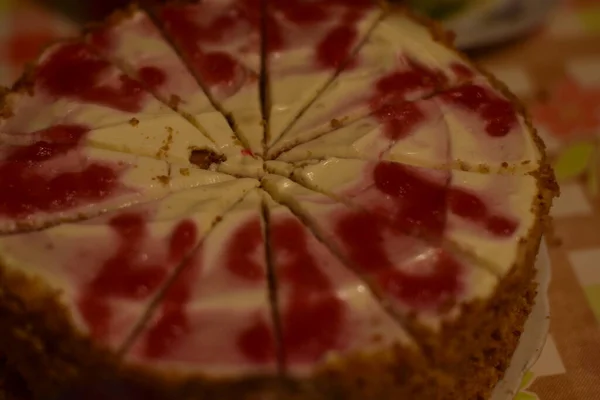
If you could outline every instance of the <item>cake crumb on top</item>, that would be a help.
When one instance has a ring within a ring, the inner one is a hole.
[[[226,157],[218,154],[210,150],[206,149],[194,149],[191,153],[189,159],[190,163],[195,165],[202,169],[207,169],[213,164],[218,164],[226,161]]]
[[[164,175],[160,175],[156,177],[155,178],[155,179],[165,186],[169,184],[170,183],[170,179],[168,176]]]

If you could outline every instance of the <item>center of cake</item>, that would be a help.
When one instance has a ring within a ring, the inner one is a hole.
[[[162,2],[143,9],[135,5],[86,30],[81,37],[51,45],[1,102],[0,135],[0,350],[20,371],[38,399],[109,380],[138,398],[200,399],[485,399],[505,371],[532,303],[534,264],[544,221],[556,189],[539,140],[517,101],[503,86],[454,50],[443,31],[399,8],[368,0],[206,0]]]

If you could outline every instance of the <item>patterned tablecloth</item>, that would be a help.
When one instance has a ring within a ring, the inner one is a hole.
[[[553,281],[549,292],[552,312],[550,334],[540,359],[524,380],[516,400],[600,400],[600,0],[565,0],[543,28],[526,38],[496,48],[477,51],[474,57],[508,84],[529,106],[537,125],[547,144],[554,161],[562,192],[553,210],[555,226],[550,245]],[[35,57],[41,47],[53,39],[77,32],[71,23],[36,6],[26,0],[0,0],[0,85],[10,85],[21,72],[25,63]]]

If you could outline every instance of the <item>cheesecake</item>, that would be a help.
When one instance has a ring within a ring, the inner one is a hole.
[[[37,400],[60,400],[62,396],[143,399],[487,399],[507,368],[536,297],[535,262],[550,207],[558,190],[542,144],[520,102],[499,82],[454,49],[449,33],[399,7],[375,0],[186,0],[134,5],[84,29],[80,36],[49,45],[13,87],[2,94],[0,113],[0,289],[0,351],[19,372]]]

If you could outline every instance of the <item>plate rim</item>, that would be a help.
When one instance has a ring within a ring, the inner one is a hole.
[[[523,377],[535,364],[539,360],[547,339],[549,332],[551,311],[548,293],[552,276],[550,258],[546,241],[542,238],[536,262],[537,273],[535,280],[538,284],[538,289],[533,308],[525,324],[524,330],[509,366],[505,373],[504,377],[495,387],[490,400],[512,400],[519,391]]]
[[[455,44],[459,49],[468,50],[495,44],[513,39],[534,29],[541,24],[558,3],[558,0],[533,0],[522,3],[526,8],[521,17],[516,23],[507,24],[506,20],[487,18],[480,18],[476,21],[467,23],[465,20],[451,20],[444,23],[445,27],[455,32],[456,36]]]

